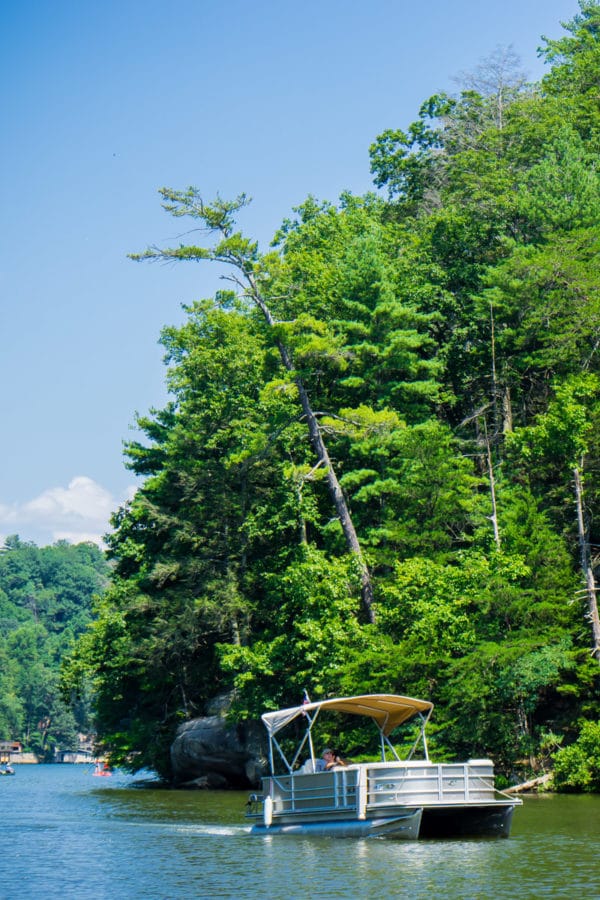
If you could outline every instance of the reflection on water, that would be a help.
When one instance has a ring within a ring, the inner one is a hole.
[[[0,780],[0,900],[47,898],[176,900],[180,898],[265,898],[273,900],[302,897],[334,898],[504,898],[528,900],[577,896],[600,897],[600,797],[530,797],[515,814],[511,839],[413,842],[250,835],[244,816],[246,794],[175,791],[136,786],[135,778],[117,774],[99,784],[86,766],[58,766],[19,766],[15,778]]]

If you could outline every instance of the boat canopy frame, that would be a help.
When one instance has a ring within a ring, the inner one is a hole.
[[[414,718],[418,718],[420,726],[419,732],[406,759],[411,759],[421,741],[425,760],[429,761],[425,729],[434,705],[428,701],[399,695],[383,694],[371,694],[351,697],[335,698],[312,702],[307,700],[301,705],[277,711],[264,713],[261,717],[269,736],[269,759],[271,774],[275,774],[274,760],[274,750],[276,750],[288,772],[292,774],[307,743],[314,772],[316,767],[312,730],[321,712],[340,712],[370,718],[374,723],[380,735],[381,761],[386,762],[386,747],[397,761],[401,761],[395,748],[389,739],[390,734],[400,725]],[[306,721],[306,729],[292,759],[288,760],[276,736],[288,725],[299,717]]]

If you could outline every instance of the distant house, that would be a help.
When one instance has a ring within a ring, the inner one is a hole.
[[[86,763],[94,761],[94,757],[91,751],[87,750],[57,750],[55,753],[54,761],[58,763]]]
[[[21,743],[17,741],[0,741],[0,763],[18,762],[22,756],[23,752]]]
[[[64,750],[56,748],[54,761],[58,763],[84,763],[93,761],[96,755],[94,751],[94,743],[95,735],[78,734],[78,745],[76,749],[70,749]]]

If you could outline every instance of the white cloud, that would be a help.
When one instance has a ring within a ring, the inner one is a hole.
[[[109,491],[87,476],[80,475],[73,478],[67,487],[51,487],[29,501],[8,505],[0,503],[0,531],[5,535],[18,533],[22,540],[32,540],[40,546],[61,540],[67,540],[74,544],[89,540],[102,546],[102,537],[110,530],[109,519],[113,511],[134,495],[135,487],[130,485],[123,497],[115,498]]]

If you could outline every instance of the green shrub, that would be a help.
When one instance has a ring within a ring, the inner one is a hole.
[[[574,743],[559,750],[554,759],[554,786],[557,791],[566,792],[593,793],[600,793],[600,722],[584,722],[579,737]]]

